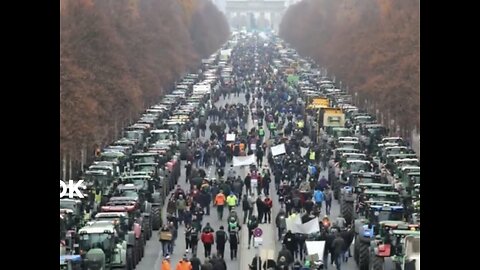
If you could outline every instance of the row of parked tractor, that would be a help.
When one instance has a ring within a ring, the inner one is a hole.
[[[384,269],[386,258],[391,258],[397,269],[420,269],[420,160],[404,138],[391,135],[389,130],[377,121],[375,116],[354,105],[352,95],[336,86],[334,79],[327,77],[325,71],[316,68],[314,63],[302,64],[302,59],[296,74],[298,78],[297,91],[305,102],[306,108],[310,113],[311,126],[319,128],[315,142],[321,145],[322,151],[327,156],[329,171],[329,180],[333,189],[334,197],[340,204],[341,216],[355,229],[354,258],[360,270],[375,269]],[[293,50],[285,52],[296,62]]]
[[[170,94],[165,95],[160,102],[146,110],[137,122],[124,129],[122,138],[105,147],[96,153],[96,161],[91,164],[78,181],[83,180],[80,188],[82,193],[74,198],[60,198],[60,261],[61,269],[109,269],[113,268],[134,269],[143,257],[146,241],[152,237],[152,231],[160,229],[162,222],[161,210],[167,196],[177,183],[180,176],[181,167],[180,156],[185,160],[188,138],[186,130],[190,130],[194,118],[205,113],[206,108],[210,103],[211,94],[217,90],[219,81],[217,75],[225,76],[225,62],[221,60],[221,50],[211,56],[205,63],[201,74],[187,74],[176,85]]]

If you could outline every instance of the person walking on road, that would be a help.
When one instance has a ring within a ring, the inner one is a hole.
[[[230,194],[226,199],[227,204],[230,212],[237,206],[238,200],[237,196],[232,192],[230,192]]]
[[[223,219],[223,211],[226,200],[224,193],[223,195],[223,190],[220,190],[218,194],[216,195],[214,203],[217,207],[218,219],[221,220]]]
[[[289,263],[293,263],[293,256],[296,252],[297,248],[297,244],[295,236],[289,229],[284,237],[283,243],[291,254],[292,254],[292,261]]]
[[[243,197],[242,201],[243,219],[243,224],[246,224],[247,219],[248,219],[251,217],[253,209],[253,203],[251,202],[246,194],[244,194]]]
[[[264,222],[263,221],[264,214],[266,210],[266,206],[264,202],[260,197],[261,196],[258,196],[256,202],[257,209],[258,215],[258,222],[260,223]]]
[[[205,230],[201,235],[201,240],[204,246],[204,252],[205,258],[211,255],[211,249],[212,245],[214,242],[214,238],[213,231],[209,230]]]
[[[250,245],[253,237],[253,230],[257,228],[259,224],[258,223],[257,217],[254,215],[252,215],[248,222],[247,226],[248,228],[248,249],[250,249]]]
[[[330,215],[331,206],[332,204],[332,200],[333,194],[331,189],[330,186],[329,187],[328,184],[323,193],[324,193],[325,205],[326,215]]]
[[[159,236],[159,241],[161,242],[162,248],[162,253],[165,257],[166,256],[169,254],[169,247],[170,247],[173,236],[173,235],[167,224],[164,224],[158,234]]]
[[[224,258],[225,245],[226,241],[227,243],[228,237],[225,231],[224,230],[224,226],[220,226],[218,231],[215,234],[215,241],[217,250],[217,254],[221,256],[221,258]]]
[[[276,217],[275,221],[277,229],[278,235],[278,241],[280,241],[282,237],[283,232],[286,228],[286,213],[284,209],[282,207]]]
[[[237,254],[239,238],[237,230],[233,230],[229,232],[229,235],[228,240],[230,244],[230,254],[231,260],[237,259]]]
[[[271,221],[271,211],[273,206],[273,202],[269,197],[267,194],[266,197],[264,200],[265,210],[265,214],[264,223],[267,223],[267,220],[270,225]]]
[[[344,259],[343,257],[345,253],[343,252],[345,249],[345,242],[343,238],[341,237],[340,233],[337,232],[331,246],[333,252],[332,255],[332,259],[335,263],[336,267],[337,270],[341,270],[341,264]]]
[[[324,201],[324,196],[323,192],[319,189],[316,189],[313,196],[313,201],[314,199],[315,203],[321,213],[322,202]]]
[[[252,174],[248,173],[244,180],[244,182],[246,193],[247,195],[251,195],[252,194],[251,183],[251,175]]]

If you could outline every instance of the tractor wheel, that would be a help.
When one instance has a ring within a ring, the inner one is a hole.
[[[140,261],[141,261],[142,257],[142,248],[143,248],[139,238],[135,240],[136,257],[136,264],[137,266]]]
[[[152,207],[151,217],[152,219],[152,229],[155,230],[159,230],[161,227],[161,208],[157,207]]]
[[[359,255],[358,264],[359,270],[369,270],[369,246],[367,243],[361,242],[359,244]]]
[[[342,203],[341,212],[343,217],[346,221],[347,224],[352,224],[352,223],[354,216],[354,208],[353,203],[349,202],[344,202]]]
[[[383,257],[375,256],[374,253],[370,259],[370,270],[384,270],[384,259]]]
[[[134,268],[134,258],[133,249],[132,247],[128,247],[126,253],[126,260],[125,269],[128,270],[133,270]]]
[[[150,219],[148,219],[148,221],[147,219],[145,223],[144,221],[144,229],[146,240],[149,240],[151,238],[152,234],[152,232],[150,224],[151,224]]]
[[[138,264],[140,260],[139,256],[137,243],[135,241],[135,244],[132,249],[133,249],[133,268],[135,268],[137,264]]]
[[[359,252],[360,252],[359,250],[360,240],[358,236],[357,236],[354,243],[354,259],[357,264],[359,263]]]
[[[140,260],[144,257],[145,241],[143,232],[142,235],[139,239],[139,246],[140,256]]]

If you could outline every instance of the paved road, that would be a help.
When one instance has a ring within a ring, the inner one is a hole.
[[[276,229],[274,223],[274,219],[279,210],[278,198],[275,192],[273,183],[270,187],[270,197],[273,199],[272,224],[260,224],[260,227],[263,231],[263,245],[258,249],[255,248],[247,249],[248,239],[246,231],[246,227],[241,229],[240,238],[240,244],[238,252],[238,260],[230,260],[229,254],[230,252],[228,243],[226,244],[225,251],[225,259],[228,270],[248,270],[248,266],[257,251],[263,256],[276,257],[277,252],[281,249],[281,244],[276,238]],[[136,269],[141,270],[159,270],[162,258],[161,245],[158,240],[156,230],[152,237],[147,243],[144,257],[138,265]],[[174,251],[171,257],[172,268],[175,269],[176,265],[186,251],[186,247],[184,239],[184,225],[179,225],[178,237]],[[215,209],[211,208],[211,216],[204,216],[203,225],[209,222],[215,231],[222,225],[226,228],[227,223],[225,219],[222,221],[218,221]],[[230,99],[225,100],[221,98],[215,105],[222,106],[227,103],[245,103],[244,93],[237,97],[231,96]],[[179,183],[184,190],[189,190],[189,186],[185,180],[184,162],[182,162],[182,172]],[[339,212],[339,204],[334,200],[332,204],[331,217],[334,218],[338,216]],[[342,265],[342,269],[347,270],[352,270],[357,269],[352,257],[347,263]],[[197,254],[203,263],[204,255],[203,245],[199,242]],[[247,168],[240,168],[236,167],[236,172],[243,177],[247,174]],[[215,171],[215,167],[211,167],[207,172],[213,176]],[[166,217],[166,204],[162,209],[163,217]],[[247,127],[249,130],[253,124],[250,117]],[[209,138],[210,134],[208,128],[205,138]],[[241,206],[239,206],[236,211],[241,214]],[[323,171],[321,174],[327,176],[328,171]],[[212,252],[215,252],[215,244],[212,248]],[[330,270],[335,268],[329,264],[329,265]],[[268,164],[265,157],[264,164]],[[227,168],[231,165],[227,162]]]

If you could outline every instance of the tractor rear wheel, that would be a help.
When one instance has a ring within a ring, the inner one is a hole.
[[[359,257],[358,264],[359,270],[369,270],[369,247],[368,243],[360,242],[359,245]]]
[[[133,249],[132,247],[128,247],[126,253],[126,258],[125,269],[128,270],[133,270],[134,268],[134,258]]]
[[[150,219],[146,219],[142,226],[144,229],[145,236],[146,240],[149,240],[151,237],[152,233],[150,225]]]
[[[343,217],[346,221],[347,226],[348,225],[353,223],[352,222],[354,217],[354,209],[353,202],[345,202],[345,200],[342,204],[341,212]]]
[[[159,230],[161,227],[161,208],[157,207],[152,207],[151,217],[152,219],[152,229],[155,230]]]
[[[384,259],[383,257],[375,256],[373,253],[373,255],[370,259],[370,269],[368,270],[384,270]]]

